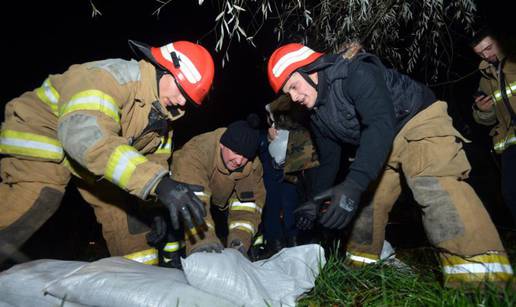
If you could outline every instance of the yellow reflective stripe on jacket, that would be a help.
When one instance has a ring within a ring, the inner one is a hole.
[[[513,131],[506,136],[506,137],[495,144],[494,145],[494,150],[498,153],[502,153],[505,149],[509,147],[509,146],[516,145],[516,136],[514,130]]]
[[[57,91],[52,85],[49,78],[47,78],[40,87],[36,89],[36,93],[38,97],[50,107],[53,113],[57,116],[58,114],[58,103],[60,95]]]
[[[257,212],[261,214],[262,210],[256,203],[252,202],[245,202],[235,201],[230,204],[229,210],[234,211],[245,211],[254,213]]]
[[[254,235],[256,232],[255,228],[253,224],[247,221],[241,220],[234,220],[236,221],[231,221],[228,227],[229,230],[237,229],[245,231],[249,233],[254,236]]]
[[[346,252],[347,259],[356,265],[372,264],[378,262],[380,256],[376,255],[367,253],[355,252]]]
[[[165,139],[165,137],[161,137],[161,141],[159,146],[157,150],[154,152],[157,154],[169,154],[169,156],[172,152],[172,138],[168,137],[166,142],[164,145]]]
[[[60,116],[63,116],[71,112],[85,110],[99,111],[105,114],[115,120],[120,125],[120,111],[118,106],[113,98],[109,95],[99,90],[86,90],[76,94],[61,108],[60,112]]]
[[[514,92],[516,95],[516,82],[512,82],[512,83],[507,86],[506,86],[505,90],[506,90],[507,97],[512,97]],[[493,93],[493,97],[495,101],[495,102],[502,101],[503,99],[502,93],[499,88],[498,90],[497,90]]]
[[[105,172],[105,177],[110,181],[122,188],[125,189],[134,171],[139,164],[149,161],[144,156],[140,154],[137,150],[130,146],[125,144],[117,147],[109,157]]]
[[[185,242],[181,241],[177,241],[173,242],[168,242],[163,249],[163,251],[170,252],[174,252],[179,250],[185,246]]]
[[[3,154],[17,155],[56,160],[62,160],[64,153],[63,149],[59,141],[55,139],[31,133],[11,130],[0,130],[0,153]]]
[[[466,258],[456,256],[441,254],[441,261],[446,281],[479,281],[483,280],[496,281],[506,281],[512,278],[513,272],[512,268],[507,256],[498,254],[487,254]]]
[[[156,249],[152,248],[150,249],[145,250],[137,252],[136,252],[123,256],[124,258],[136,261],[145,264],[153,265],[157,265],[159,261],[158,260],[158,252]]]
[[[185,233],[186,237],[191,238],[200,233],[202,233],[206,231],[207,230],[215,230],[215,228],[213,224],[207,221],[205,221],[204,224],[194,227],[185,231]]]

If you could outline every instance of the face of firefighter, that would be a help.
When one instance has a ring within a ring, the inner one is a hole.
[[[484,60],[490,63],[496,63],[497,61],[497,57],[496,57],[499,51],[498,45],[496,41],[492,38],[489,36],[487,36],[481,40],[478,44],[473,47],[474,52]]]
[[[174,77],[169,74],[165,74],[160,78],[159,83],[160,102],[165,108],[173,106],[174,107],[185,107],[186,100],[184,96],[180,90],[177,85]]]
[[[290,96],[291,100],[307,108],[307,109],[311,109],[314,107],[317,97],[317,93],[316,89],[307,82],[299,72],[294,72],[287,81],[283,87],[282,91]],[[317,73],[313,73],[308,76],[317,84],[318,80]]]
[[[224,163],[226,167],[229,171],[233,171],[243,166],[248,162],[247,158],[233,151],[227,147],[222,144],[220,144],[222,158]]]

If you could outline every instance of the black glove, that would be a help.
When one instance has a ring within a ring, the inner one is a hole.
[[[306,231],[312,229],[317,218],[319,213],[321,203],[326,200],[331,198],[331,189],[321,193],[317,194],[315,197],[308,201],[303,204],[294,211],[296,222],[296,226],[298,229]]]
[[[181,226],[179,222],[179,217],[180,215],[185,225],[185,229],[190,229],[197,225],[200,225],[204,223],[204,217],[206,214],[203,203],[194,193],[194,191],[202,191],[202,187],[178,182],[166,176],[161,179],[156,188],[156,193],[158,198],[169,210],[173,228],[177,230]]]
[[[348,179],[323,193],[327,193],[331,190],[331,202],[326,212],[321,215],[320,222],[322,225],[328,228],[333,228],[342,229],[352,220],[358,208],[362,189],[354,182]]]
[[[168,229],[165,219],[161,216],[155,216],[153,220],[153,222],[151,226],[151,231],[146,234],[147,243],[151,246],[160,249],[163,242],[167,234],[167,227]]]
[[[229,248],[232,248],[237,250],[243,255],[247,258],[248,258],[247,253],[246,253],[244,245],[240,239],[233,239],[229,245]]]
[[[199,252],[206,252],[213,253],[213,252],[217,253],[221,253],[224,248],[224,246],[219,242],[211,242],[213,243],[209,243],[201,245],[193,249],[190,253],[191,254]]]

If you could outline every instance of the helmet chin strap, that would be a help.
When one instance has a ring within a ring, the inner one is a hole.
[[[299,70],[300,75],[307,81],[310,86],[312,86],[317,92],[317,84],[310,78],[309,74],[303,71]]]

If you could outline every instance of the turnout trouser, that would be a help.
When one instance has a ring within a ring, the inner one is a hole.
[[[348,261],[354,265],[360,265],[377,262],[383,245],[388,214],[401,192],[400,180],[403,175],[417,203],[421,206],[423,225],[430,242],[438,248],[443,272],[445,285],[452,286],[462,282],[499,281],[508,281],[512,276],[512,269],[498,234],[491,220],[474,190],[464,180],[471,169],[460,140],[464,140],[460,133],[453,128],[451,119],[447,113],[446,102],[438,101],[421,112],[409,121],[396,136],[391,153],[387,161],[385,169],[374,187],[373,197],[361,211],[353,226],[350,240],[347,249]]]
[[[23,262],[22,255],[17,254],[19,247],[29,239],[57,210],[64,195],[65,188],[72,176],[64,163],[57,163],[20,159],[12,157],[5,157],[0,160],[1,181],[0,186],[0,263],[10,256]],[[89,183],[78,179],[77,186],[84,199],[93,207],[97,220],[102,226],[103,235],[112,256],[122,256],[126,255],[131,259],[146,263],[157,263],[157,251],[146,244],[145,236],[149,229],[142,221],[147,217],[145,210],[150,204],[144,204],[112,184],[106,181],[101,181]]]

